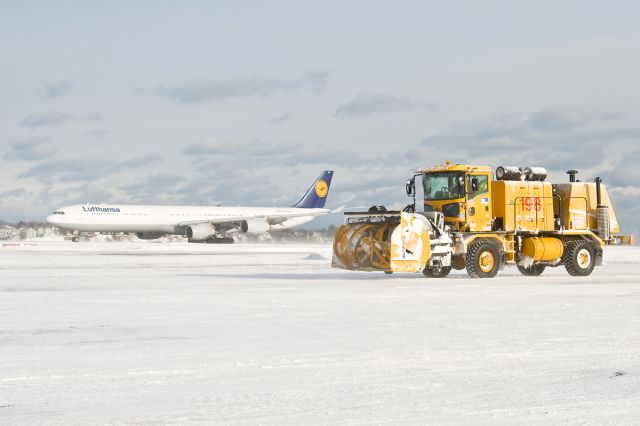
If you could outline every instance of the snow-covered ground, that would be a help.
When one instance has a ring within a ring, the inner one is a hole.
[[[184,244],[43,242],[0,246],[0,424],[425,424],[430,423],[637,424],[640,418],[640,252],[639,248],[607,248],[605,265],[586,278],[570,278],[562,268],[548,270],[540,277],[521,277],[516,269],[505,269],[493,280],[471,280],[459,271],[444,279],[428,279],[420,275],[357,273],[330,269],[331,247],[324,245],[192,245]]]

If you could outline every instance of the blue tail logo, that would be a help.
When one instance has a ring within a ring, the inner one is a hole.
[[[312,186],[307,191],[300,201],[291,207],[304,208],[324,208],[327,196],[328,196],[330,186],[332,178],[334,172],[331,170],[325,170],[314,182]]]

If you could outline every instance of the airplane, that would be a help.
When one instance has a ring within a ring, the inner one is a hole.
[[[55,211],[46,218],[47,222],[59,228],[74,231],[72,241],[78,242],[80,232],[120,232],[135,233],[139,239],[156,239],[168,234],[187,236],[189,242],[212,243],[233,243],[234,239],[226,234],[231,231],[257,235],[265,233],[271,230],[286,229],[311,221],[316,217],[335,212],[324,208],[333,175],[333,170],[325,170],[318,177],[300,200],[290,208],[265,207],[181,206],[143,205],[118,205],[96,204],[74,205],[61,208]]]

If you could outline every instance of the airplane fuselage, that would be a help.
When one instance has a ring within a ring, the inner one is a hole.
[[[263,220],[268,223],[269,229],[287,229],[310,221],[320,215],[328,213],[328,209],[304,209],[308,216],[299,216],[302,210],[297,208],[202,206],[171,206],[149,205],[115,205],[97,204],[95,205],[75,205],[64,207],[47,217],[47,221],[62,229],[85,232],[153,232],[171,234],[182,234],[185,227],[191,223],[227,220],[231,222],[244,220],[239,218],[252,216],[251,221]],[[279,221],[280,216],[285,220]]]

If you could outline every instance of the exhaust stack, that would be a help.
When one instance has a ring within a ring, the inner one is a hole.
[[[597,207],[602,207],[601,196],[601,179],[600,177],[596,177],[595,179],[596,189],[596,193]]]
[[[596,210],[596,219],[597,233],[603,240],[608,241],[611,239],[611,234],[610,221],[609,210],[608,206],[602,205],[601,190],[601,180],[600,176],[595,178],[596,190],[596,199],[597,203]]]

